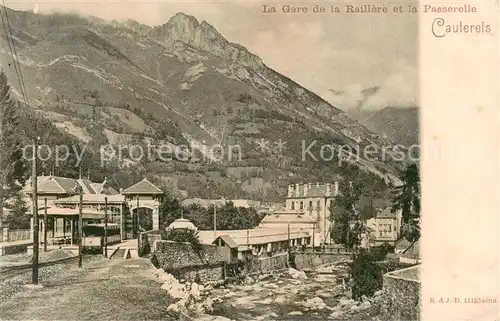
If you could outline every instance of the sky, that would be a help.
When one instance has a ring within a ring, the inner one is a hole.
[[[36,10],[43,14],[54,12],[69,12],[95,16],[106,19],[123,20],[132,19],[151,26],[165,24],[170,17],[179,12],[195,16],[200,21],[205,20],[212,25],[228,40],[242,45],[261,58],[266,65],[290,78],[341,108],[352,107],[360,97],[360,89],[381,85],[381,90],[366,103],[368,109],[376,109],[390,105],[404,107],[418,104],[418,14],[392,13],[393,1],[376,0],[375,4],[388,6],[389,13],[348,14],[344,13],[311,13],[313,6],[319,4],[329,10],[331,4],[344,9],[346,4],[358,5],[369,3],[363,0],[326,2],[322,0],[308,3],[291,0],[287,2],[230,1],[211,1],[201,0],[193,1],[139,0],[131,1],[99,0],[59,0],[45,1],[5,0],[6,6],[16,10]],[[281,12],[281,7],[285,4],[308,7],[310,13],[288,14]],[[273,14],[262,14],[263,4],[275,6],[278,12]],[[336,95],[328,90],[343,91],[341,95]]]

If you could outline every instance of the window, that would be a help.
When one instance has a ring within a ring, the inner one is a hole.
[[[317,202],[317,210],[320,210],[321,208],[321,202],[319,199]]]
[[[300,205],[300,210],[303,210],[303,203],[301,200]]]
[[[311,201],[309,201],[309,210],[312,210],[313,208],[313,202]]]
[[[295,203],[293,200],[291,203],[291,209],[294,210],[295,209],[295,205],[294,207]]]

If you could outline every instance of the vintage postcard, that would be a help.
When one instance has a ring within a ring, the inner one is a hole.
[[[390,320],[499,320],[499,260],[500,130],[499,1],[359,0],[333,1],[226,1],[0,0],[0,320],[8,320]]]

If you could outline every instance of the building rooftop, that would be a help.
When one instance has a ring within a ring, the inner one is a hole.
[[[398,213],[397,212],[393,213],[391,207],[386,207],[385,209],[380,211],[376,214],[376,218],[397,218]]]
[[[79,193],[79,188],[82,188],[84,194],[98,194],[102,193],[106,194],[117,194],[116,190],[107,185],[105,180],[101,183],[97,183],[93,182],[88,179],[83,179],[81,178],[77,179],[55,176],[49,175],[51,176],[37,176],[37,190],[39,194],[58,194],[69,195],[73,194],[75,195]],[[32,190],[31,183],[32,178],[31,177],[27,180],[23,190],[24,192],[30,194]]]
[[[302,184],[289,185],[289,194],[286,198],[307,197],[328,197],[335,196],[335,184],[322,184],[318,183],[314,184],[310,183]]]
[[[267,215],[262,219],[261,223],[317,223],[316,219],[308,215],[303,214],[303,212],[279,211],[281,212],[275,212]]]
[[[167,227],[168,230],[175,229],[187,229],[196,231],[197,229],[195,225],[190,221],[186,219],[182,218],[178,218],[180,219],[177,219],[173,222]]]
[[[212,243],[212,244],[216,243],[217,240],[221,239],[228,247],[233,248],[238,248],[238,244],[228,235],[219,235]]]
[[[125,202],[125,198],[124,195],[117,194],[113,195],[97,194],[83,194],[83,204],[104,204],[107,197],[108,204],[115,204],[120,203],[120,204]],[[64,205],[65,204],[78,204],[80,196],[77,195],[72,196],[51,201],[53,202],[51,203]]]
[[[216,236],[214,235],[214,231],[208,230],[204,230],[197,232],[202,243],[211,244],[218,236],[225,235],[229,236],[240,246],[247,245],[247,239],[249,244],[253,245],[258,244],[264,244],[272,242],[288,241],[288,232],[286,228],[253,228],[255,229],[241,230],[224,230],[216,231]],[[309,233],[301,229],[290,229],[290,239],[309,237]]]
[[[157,195],[164,194],[164,192],[159,188],[153,184],[148,180],[145,177],[144,179],[137,183],[122,191],[122,194],[127,195]]]

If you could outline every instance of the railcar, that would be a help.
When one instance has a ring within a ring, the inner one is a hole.
[[[82,244],[85,251],[92,252],[98,252],[102,253],[104,246],[104,241],[105,229],[106,231],[106,235],[107,245],[111,245],[116,244],[121,242],[120,228],[119,224],[107,224],[107,226],[102,223],[99,224],[89,224],[83,227],[83,240]]]

